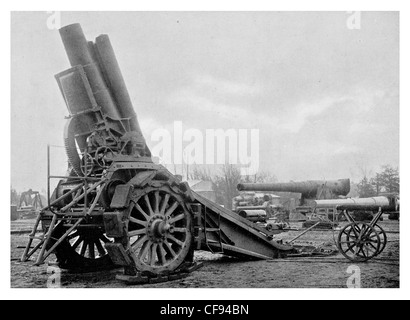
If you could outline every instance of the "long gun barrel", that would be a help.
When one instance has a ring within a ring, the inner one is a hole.
[[[303,197],[308,199],[319,198],[321,197],[321,193],[326,190],[331,192],[333,196],[337,196],[342,195],[344,196],[348,194],[350,190],[350,179],[340,179],[338,180],[316,180],[300,182],[276,183],[244,183],[238,184],[237,189],[240,191],[248,191],[271,192],[288,192],[301,193]]]
[[[320,208],[335,208],[341,210],[377,210],[380,208],[384,211],[398,211],[399,202],[397,198],[393,197],[379,196],[380,197],[358,198],[338,199],[318,200],[314,201],[315,207]]]
[[[96,38],[95,45],[97,49],[99,59],[103,68],[103,72],[106,76],[106,79],[108,86],[112,91],[117,104],[120,108],[119,112],[122,118],[129,118],[131,130],[141,133],[141,130],[127,88],[119,67],[115,54],[109,39],[108,35],[101,35]]]

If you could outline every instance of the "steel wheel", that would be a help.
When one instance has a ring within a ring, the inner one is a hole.
[[[166,187],[156,189],[152,189],[131,203],[128,230],[129,243],[131,247],[132,257],[138,270],[143,271],[148,271],[157,274],[177,269],[185,259],[191,247],[192,239],[192,230],[191,232],[192,221],[191,216],[184,205],[182,198]]]
[[[367,224],[363,223],[352,223],[345,226],[340,232],[338,238],[338,248],[341,253],[348,259],[352,261],[359,262],[364,262],[369,260],[379,254],[381,243],[380,237],[378,232],[374,228]]]
[[[110,269],[114,267],[114,266],[104,246],[105,244],[112,241],[106,237],[101,229],[95,228],[81,228],[82,227],[73,231],[55,250],[55,254],[60,268],[83,272]],[[60,224],[55,229],[50,240],[49,248],[68,230]]]
[[[81,257],[88,259],[98,259],[105,256],[107,252],[104,247],[105,243],[109,243],[110,241],[105,235],[100,232],[96,231],[88,232],[81,232],[80,230],[76,230],[68,236],[68,240],[70,244],[72,249],[76,251]]]

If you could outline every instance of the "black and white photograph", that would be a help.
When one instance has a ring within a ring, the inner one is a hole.
[[[342,289],[401,289],[400,173],[400,12],[392,10],[332,11],[234,11],[10,11],[10,228],[6,235],[10,234],[9,289],[82,289],[132,289],[143,294],[145,289]],[[220,314],[228,310],[208,307],[203,313]],[[247,314],[247,306],[236,305],[235,314]],[[178,314],[169,305],[160,314]]]

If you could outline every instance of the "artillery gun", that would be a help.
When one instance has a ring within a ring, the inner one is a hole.
[[[300,193],[301,195],[300,205],[306,204],[309,200],[316,199],[333,199],[341,195],[344,196],[348,194],[350,190],[350,179],[340,179],[338,180],[315,180],[299,182],[275,183],[244,183],[238,184],[237,189],[241,191],[277,192],[285,192]]]
[[[399,199],[395,194],[390,196],[382,196],[363,198],[351,198],[341,199],[319,200],[314,200],[314,206],[318,208],[336,208],[340,210],[347,210],[351,211],[358,210],[363,210],[378,211],[380,208],[384,212],[394,212],[399,211],[400,204]]]
[[[348,194],[350,190],[350,179],[340,179],[338,180],[315,180],[299,182],[275,183],[244,183],[238,184],[237,189],[241,191],[277,192],[283,192],[298,193],[301,195],[299,205],[295,208],[297,213],[298,212],[303,214],[312,213],[313,201],[317,199],[334,199]]]
[[[315,207],[320,208],[334,208],[334,210],[342,211],[344,215],[349,222],[346,226],[342,228],[338,235],[337,244],[339,251],[348,259],[357,262],[361,262],[369,260],[379,255],[385,248],[387,244],[387,237],[386,233],[378,223],[383,213],[398,213],[400,204],[398,195],[390,195],[388,196],[381,196],[365,198],[355,198],[324,200],[315,200]],[[373,212],[372,218],[370,222],[355,221],[354,212],[358,210],[362,211],[365,210]]]
[[[115,267],[124,267],[124,275],[118,276],[122,280],[133,283],[170,280],[195,269],[197,265],[193,261],[194,250],[200,249],[246,259],[270,259],[284,256],[295,249],[291,246],[275,242],[267,230],[208,200],[191,190],[187,183],[181,182],[163,166],[153,163],[150,152],[143,135],[110,41],[107,35],[99,35],[94,42],[87,41],[79,24],[72,24],[59,30],[71,67],[55,76],[69,113],[64,133],[64,139],[69,166],[67,176],[54,176],[48,171],[48,205],[40,212],[21,260],[26,261],[38,250],[36,265],[42,264],[52,253],[56,255],[59,267],[73,271],[92,271]],[[43,229],[43,235],[37,244],[33,244],[40,221]],[[50,179],[59,179],[57,186],[51,195]]]

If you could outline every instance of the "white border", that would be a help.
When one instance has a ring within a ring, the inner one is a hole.
[[[409,282],[408,271],[410,270],[406,244],[409,243],[409,232],[404,232],[408,219],[405,215],[407,211],[407,200],[408,188],[407,184],[408,170],[406,166],[409,160],[406,146],[400,144],[402,209],[404,213],[402,220],[401,245],[400,289],[370,289],[366,290],[328,289],[193,289],[142,289],[138,288],[122,289],[92,289],[92,291],[79,289],[44,290],[28,289],[10,289],[10,242],[8,218],[8,211],[10,179],[4,179],[7,183],[2,183],[2,204],[7,208],[3,210],[3,218],[0,229],[2,251],[0,290],[2,299],[135,299],[139,300],[196,299],[259,299],[263,300],[270,299],[320,299],[404,299],[408,296]],[[337,4],[322,0],[300,1],[288,1],[284,3],[274,4],[267,1],[237,1],[230,3],[212,0],[199,4],[193,1],[158,1],[142,4],[134,2],[111,1],[99,2],[97,7],[93,6],[93,2],[87,3],[83,1],[73,0],[57,5],[55,1],[38,1],[13,1],[11,5],[2,3],[1,18],[1,40],[3,44],[1,61],[6,64],[10,64],[10,11],[48,11],[52,10],[69,11],[176,11],[345,11],[353,10],[372,11],[400,11],[400,37],[401,57],[410,57],[408,36],[410,16],[404,2],[393,0],[387,1],[358,1],[346,0]],[[1,81],[2,95],[2,145],[10,133],[10,75],[3,72]],[[400,98],[401,107],[400,112],[400,137],[407,137],[409,99],[407,90],[402,90]],[[401,69],[400,83],[407,87],[410,82],[408,72],[410,68],[408,60],[401,58]],[[1,167],[4,175],[10,167],[10,156],[2,160]],[[7,139],[6,147],[10,151],[10,139]],[[5,49],[4,44],[9,47]]]

